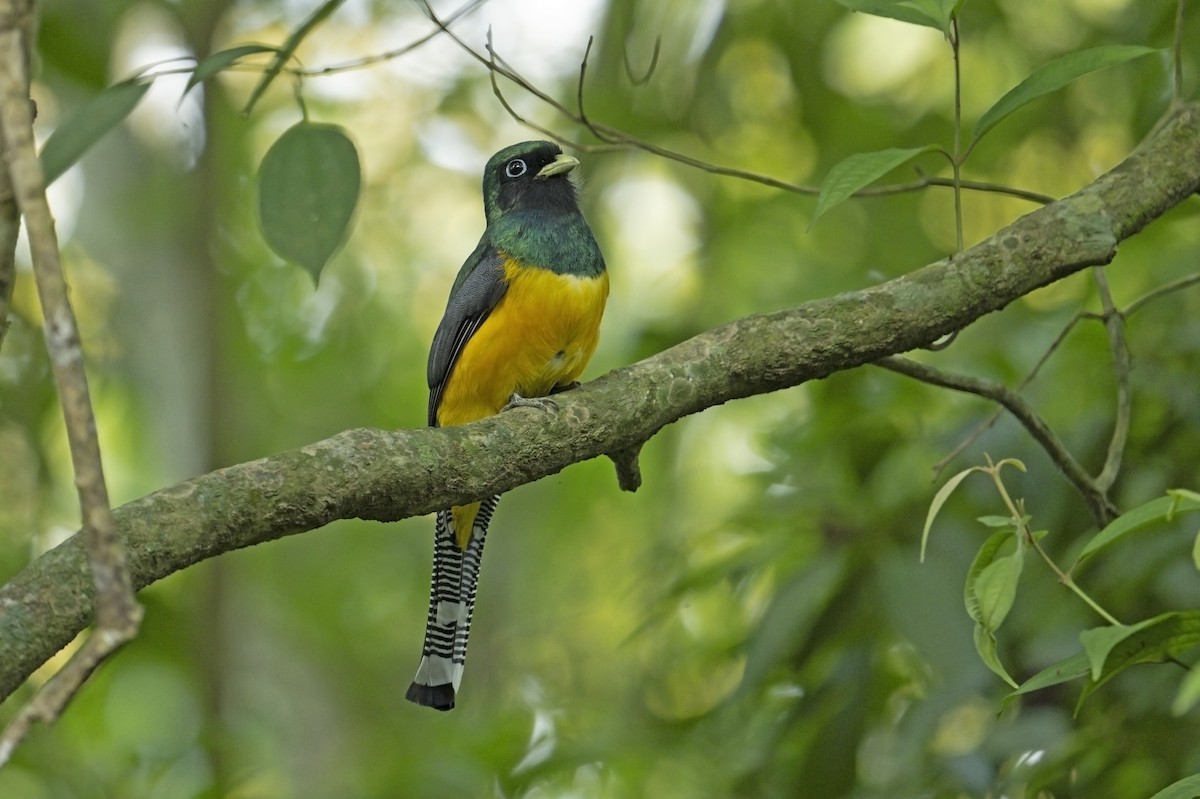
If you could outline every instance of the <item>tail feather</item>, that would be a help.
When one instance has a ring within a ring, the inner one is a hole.
[[[441,710],[452,710],[462,676],[486,532],[500,497],[496,496],[482,501],[473,521],[471,533],[464,549],[460,546],[452,512],[448,510],[438,512],[435,527],[435,547],[429,609],[422,656],[417,673],[405,696],[410,701]]]

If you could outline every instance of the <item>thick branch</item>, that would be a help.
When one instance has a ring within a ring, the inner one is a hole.
[[[355,429],[300,449],[210,473],[134,501],[116,510],[118,525],[127,547],[132,579],[138,589],[206,558],[350,517],[387,521],[428,513],[455,503],[508,490],[594,456],[635,448],[672,421],[730,400],[792,386],[928,344],[1042,286],[1093,265],[1109,263],[1119,243],[1200,188],[1200,104],[1179,107],[1143,145],[1115,169],[1072,196],[1031,213],[955,258],[937,262],[882,285],[732,322],[556,398],[558,412],[518,409],[460,428],[387,431]],[[84,543],[76,536],[37,559],[0,590],[0,696],[6,696],[91,620],[92,598]]]

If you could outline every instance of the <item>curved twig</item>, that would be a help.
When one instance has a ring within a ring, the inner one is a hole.
[[[604,131],[597,128],[587,116],[584,104],[584,86],[589,55],[594,41],[594,37],[589,36],[585,52],[581,60],[577,88],[577,104],[578,112],[577,117],[580,123],[599,140],[607,144],[615,144],[620,142]]]
[[[1062,344],[1076,324],[1083,320],[1091,320],[1104,321],[1104,315],[1085,311],[1074,314],[1039,358],[1032,368],[1020,382],[1013,391],[1020,393],[1036,378],[1042,368]],[[1200,284],[1200,272],[1167,283],[1148,292],[1117,312],[1123,319],[1127,320],[1150,303],[1176,292]],[[1002,409],[996,409],[951,451],[934,465],[933,469],[935,481],[944,469],[994,425],[1002,413]]]
[[[1096,479],[1097,485],[1106,491],[1113,485],[1119,473],[1129,432],[1132,407],[1131,370],[1130,354],[1124,332],[1124,319],[1114,304],[1103,268],[1095,267],[1092,271],[1102,305],[1104,321],[1112,354],[1114,375],[1117,387],[1117,399],[1112,434],[1103,468]]]
[[[496,51],[489,35],[487,46],[488,55],[484,56],[467,44],[439,18],[429,5],[423,0],[425,12],[432,22],[464,51],[490,71],[493,90],[506,110],[514,120],[567,147],[582,153],[612,152],[616,149],[635,149],[712,174],[744,180],[800,195],[818,196],[820,187],[797,184],[764,174],[716,164],[665,148],[585,117],[571,110],[506,64]],[[569,122],[584,128],[604,144],[599,146],[576,143],[516,113],[499,90],[496,74],[503,77],[544,103]],[[924,178],[914,182],[862,189],[854,197],[879,197],[916,191],[932,186],[954,187],[954,180],[938,178]],[[962,188],[1003,194],[1042,204],[1052,202],[1053,198],[1034,192],[992,184],[969,181],[959,181]]]
[[[996,402],[1013,415],[1047,454],[1083,498],[1099,527],[1103,527],[1120,512],[1106,495],[1107,486],[1103,486],[1088,474],[1045,421],[1021,395],[1000,383],[970,376],[951,373],[907,358],[892,356],[877,361],[875,365],[932,385],[972,394]]]
[[[1200,283],[1200,273],[1194,273],[1154,289],[1130,303],[1120,314],[1127,320],[1134,314],[1152,301],[1159,299],[1177,291],[1185,289]]]
[[[656,70],[661,48],[662,36],[660,34],[656,36],[649,65],[643,76],[639,78],[634,76],[631,64],[629,59],[628,48],[623,48],[622,51],[623,62],[626,74],[633,86],[641,86],[647,84]]]
[[[417,49],[443,33],[442,28],[436,28],[425,35],[397,48],[380,53],[340,63],[312,69],[297,68],[285,69],[286,72],[302,77],[317,77],[360,69],[403,56]],[[489,0],[471,0],[445,17],[444,24],[450,25],[482,7]]]

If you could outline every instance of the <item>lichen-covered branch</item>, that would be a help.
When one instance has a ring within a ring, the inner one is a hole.
[[[1145,143],[1116,168],[1072,196],[1036,210],[961,254],[873,287],[731,322],[556,398],[557,412],[520,408],[464,427],[389,431],[355,429],[299,449],[213,472],[142,498],[116,509],[117,526],[126,545],[132,581],[137,589],[214,555],[312,529],[342,517],[392,521],[508,490],[598,455],[632,450],[675,420],[728,401],[788,387],[926,345],[1042,286],[1089,267],[1112,261],[1118,244],[1200,188],[1200,104],[1178,107]],[[93,603],[83,540],[76,536],[37,559],[0,590],[0,696],[6,696],[91,620]]]

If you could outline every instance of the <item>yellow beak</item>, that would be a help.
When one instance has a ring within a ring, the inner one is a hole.
[[[578,159],[572,156],[563,153],[559,153],[554,160],[542,168],[535,176],[538,179],[545,179],[557,175],[567,173],[579,165]]]

